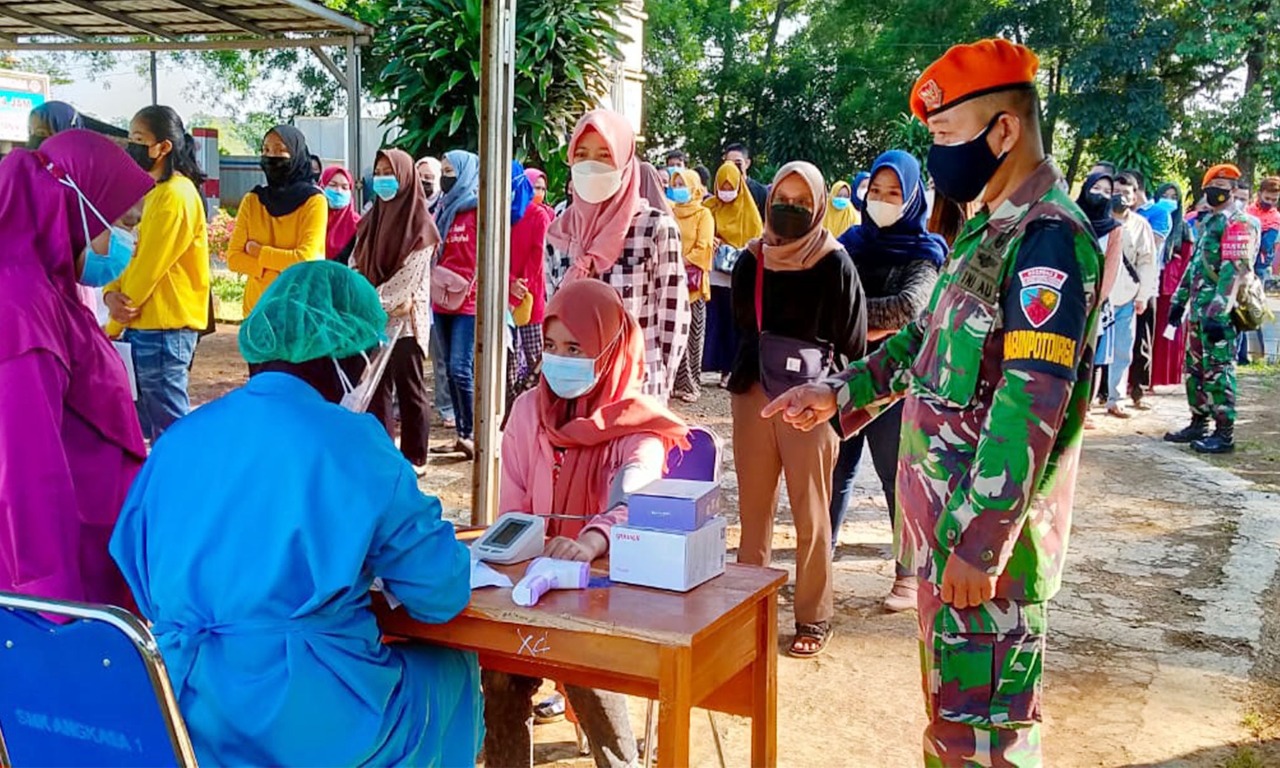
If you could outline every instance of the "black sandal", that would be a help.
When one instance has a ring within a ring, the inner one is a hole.
[[[792,658],[813,658],[824,652],[833,634],[833,630],[828,621],[813,623],[796,623],[796,634],[787,652]],[[800,645],[805,641],[817,641],[810,650]]]

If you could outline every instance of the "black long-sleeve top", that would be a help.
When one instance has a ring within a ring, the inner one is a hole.
[[[933,262],[921,259],[902,264],[886,266],[874,265],[862,265],[857,268],[867,297],[867,324],[870,329],[897,330],[915,320],[927,306],[939,276],[939,268]]]
[[[810,269],[795,271],[765,271],[762,301],[765,331],[802,340],[829,344],[834,351],[833,372],[843,369],[848,362],[862,357],[866,350],[867,304],[857,270],[843,248],[837,248],[821,258]],[[736,394],[746,393],[759,379],[759,338],[755,308],[756,258],[749,250],[742,250],[732,273],[732,302],[734,322],[740,334],[740,341],[729,382],[729,390]]]

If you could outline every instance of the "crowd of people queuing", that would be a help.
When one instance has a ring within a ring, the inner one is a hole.
[[[1046,603],[1059,587],[1078,449],[1094,398],[1115,419],[1146,408],[1153,387],[1185,383],[1192,422],[1164,438],[1209,453],[1233,448],[1236,363],[1252,359],[1231,315],[1241,274],[1270,278],[1280,227],[1280,177],[1265,177],[1255,198],[1235,165],[1216,164],[1204,174],[1198,199],[1103,161],[1091,168],[1074,201],[1040,144],[1035,55],[1022,46],[991,40],[954,48],[925,71],[911,93],[911,109],[935,137],[927,162],[892,147],[851,179],[828,178],[810,162],[786,162],[766,185],[753,177],[750,148],[729,143],[713,172],[671,149],[661,170],[643,160],[628,120],[605,109],[584,114],[568,142],[570,184],[559,207],[549,205],[547,172],[513,164],[507,372],[500,506],[549,517],[548,556],[590,561],[607,553],[611,526],[626,520],[627,496],[663,474],[668,451],[687,446],[688,425],[667,401],[697,402],[708,375],[730,393],[743,563],[768,565],[782,479],[797,533],[794,658],[819,656],[833,635],[833,559],[865,444],[895,527],[896,570],[886,609],[919,611],[928,712],[927,765],[1036,765]],[[394,147],[378,151],[366,191],[357,170],[323,165],[295,127],[276,125],[260,143],[264,181],[240,202],[226,264],[247,280],[238,346],[251,374],[246,385],[190,414],[188,371],[211,318],[209,246],[193,138],[172,108],[146,107],[133,118],[125,147],[81,128],[74,109],[53,102],[32,114],[31,144],[0,161],[0,226],[10,237],[0,264],[0,468],[0,590],[128,607],[151,621],[200,760],[212,764],[471,764],[482,745],[490,765],[527,765],[532,701],[541,681],[479,669],[474,654],[382,643],[368,605],[371,580],[381,578],[417,620],[447,622],[468,602],[467,555],[433,499],[417,490],[433,449],[473,458],[479,157],[461,148],[418,160]],[[620,694],[567,687],[599,766],[633,765],[639,753]],[[440,449],[429,446],[433,410],[454,436]],[[972,685],[993,663],[1019,678]],[[380,380],[364,375],[381,347],[389,347]],[[191,473],[210,454],[223,458],[217,474]],[[133,396],[121,354],[136,372]]]

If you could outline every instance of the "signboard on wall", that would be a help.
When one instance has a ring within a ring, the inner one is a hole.
[[[42,75],[0,70],[0,141],[5,141],[21,143],[27,141],[30,111],[43,104],[49,99],[49,77]]]

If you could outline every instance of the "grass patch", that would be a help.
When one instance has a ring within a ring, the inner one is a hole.
[[[1266,768],[1260,757],[1259,758],[1252,748],[1245,746],[1237,748],[1236,753],[1228,758],[1221,764],[1222,768]]]
[[[225,271],[217,270],[212,273],[211,288],[215,301],[215,319],[224,322],[240,322],[244,319],[242,305],[247,280],[245,276]]]

